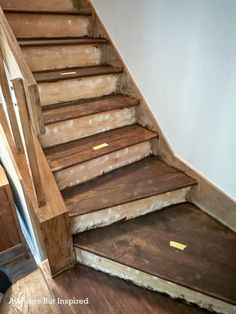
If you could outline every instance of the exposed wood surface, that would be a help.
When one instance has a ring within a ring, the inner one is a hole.
[[[50,12],[68,12],[68,13],[72,12],[87,14],[91,13],[91,11],[88,6],[87,1],[83,0],[51,0],[45,1],[39,0],[41,1],[29,0],[0,0],[0,4],[4,10],[12,10],[25,11],[31,11],[38,12],[40,13],[45,11]]]
[[[60,312],[56,304],[44,304],[44,299],[51,301],[54,297],[50,291],[40,270],[38,269],[32,273],[16,282],[16,283],[12,285],[5,294],[2,301],[1,308],[2,313],[6,314],[19,313],[31,313],[52,314],[56,314],[60,313]],[[15,302],[14,304],[10,303],[11,298],[14,300],[19,300],[19,303]],[[36,301],[39,300],[35,305],[34,300]]]
[[[63,191],[63,195],[67,207],[70,212],[70,216],[74,216],[116,206],[126,203],[156,195],[171,191],[191,185],[195,183],[194,180],[173,168],[169,167],[157,158],[153,157],[149,157],[108,174],[93,181]],[[111,193],[111,191],[115,191],[115,193]]]
[[[138,100],[126,96],[120,95],[112,95],[93,99],[81,100],[70,102],[52,105],[48,107],[44,107],[43,115],[44,117],[44,121],[46,125],[58,122],[76,118],[94,114],[96,113],[103,112],[111,110],[124,108],[132,106],[138,105]]]
[[[23,47],[23,53],[32,71],[45,71],[59,69],[68,69],[76,67],[89,66],[94,66],[98,65],[102,63],[102,52],[101,45],[92,44],[82,45],[69,45],[51,46]]]
[[[2,93],[5,101],[9,120],[13,136],[17,150],[19,153],[24,151],[22,150],[24,150],[20,134],[18,123],[16,118],[16,114],[15,112],[9,85],[7,77],[7,73],[6,73],[4,64],[3,59],[3,55],[0,47],[0,80]]]
[[[44,205],[45,205],[45,201],[44,190],[42,185],[42,181],[40,176],[39,167],[35,150],[33,139],[31,126],[30,119],[27,106],[27,102],[24,87],[21,79],[15,79],[13,82],[14,89],[17,101],[19,107],[19,111],[24,137],[27,153],[28,158],[33,181],[34,183],[34,187],[37,198],[39,208]]]
[[[4,12],[10,14],[10,13],[21,14],[50,14],[65,15],[77,15],[90,16],[91,14],[91,12],[90,11],[82,10],[79,12],[60,11],[54,10],[56,11],[43,10],[39,11],[23,9],[5,9]]]
[[[1,188],[8,185],[9,184],[7,178],[6,174],[2,166],[0,164],[0,188]]]
[[[140,313],[150,314],[154,313],[159,314],[193,314],[208,313],[208,312],[193,306],[181,303],[161,294],[137,287],[129,283],[81,265],[76,265],[74,268],[60,275],[53,280],[48,274],[47,270],[43,271],[46,273],[48,283],[56,298],[67,299],[79,299],[84,300],[88,297],[89,305],[81,304],[69,306],[67,305],[60,305],[61,312],[66,314],[71,313],[84,313],[89,314],[95,313],[100,314],[107,313],[116,314],[121,313],[126,314],[135,313],[142,314]]]
[[[147,140],[128,147],[123,148],[102,156],[83,162],[62,170],[54,173],[54,176],[61,191],[62,190],[71,187],[78,184],[92,180],[104,174],[133,163],[146,157],[152,155],[152,145],[151,140]]]
[[[184,286],[230,303],[236,304],[236,235],[226,227],[201,211],[193,205],[188,203],[175,206],[157,213],[150,214],[140,218],[117,224],[94,231],[90,231],[75,237],[74,242],[76,246],[130,267]],[[182,243],[186,245],[186,249],[183,251],[170,247],[169,242],[174,241]]]
[[[43,148],[50,147],[73,141],[96,134],[113,129],[123,127],[132,124],[136,122],[135,108],[133,107],[126,108],[116,109],[86,116],[76,118],[47,125],[45,135],[40,136],[40,141]]]
[[[0,247],[0,252],[2,252],[15,246],[21,243],[21,238],[20,240],[19,232],[15,223],[15,221],[14,217],[12,213],[11,207],[9,203],[9,200],[6,193],[5,188],[0,188],[0,228],[1,232]]]
[[[96,38],[82,37],[80,38],[76,37],[74,38],[57,38],[39,39],[35,38],[23,39],[18,40],[20,46],[23,47],[35,47],[44,46],[71,45],[77,45],[100,44],[106,44],[108,40],[101,38]]]
[[[37,269],[37,265],[35,261],[33,256],[30,254],[28,259],[27,260],[22,250],[22,248],[18,246],[13,250],[11,250],[2,255],[0,255],[0,265],[5,271],[13,283],[31,273]]]
[[[49,82],[57,82],[55,81],[63,80],[87,77],[102,75],[121,73],[123,69],[119,68],[115,68],[111,66],[107,65],[102,65],[100,66],[82,67],[58,70],[50,71],[34,72],[34,74],[35,78],[38,83]]]
[[[57,81],[59,82],[43,83],[39,84],[39,88],[41,101],[42,106],[76,100],[81,99],[92,98],[99,97],[115,93],[117,88],[118,74],[110,74],[108,75],[97,76],[78,79]]]
[[[87,230],[98,228],[110,225],[116,222],[121,221],[127,220],[142,216],[155,211],[159,210],[168,206],[186,202],[191,186],[188,186],[183,188],[179,188],[175,190],[166,192],[132,201],[122,204],[109,207],[104,209],[100,209],[95,211],[90,212],[88,207],[84,210],[87,212],[80,214],[80,199],[78,199],[76,203],[69,204],[68,209],[70,209],[70,205],[74,205],[72,208],[70,220],[71,224],[71,228],[72,234],[75,234],[83,232]],[[108,201],[104,198],[104,202]]]
[[[54,147],[46,149],[45,153],[50,166],[53,172],[63,169],[67,168],[76,164],[84,162],[110,153],[135,144],[149,140],[157,136],[154,132],[153,132],[143,128],[137,125],[132,125],[127,127],[116,129],[98,134],[93,136]],[[93,148],[97,146],[102,144],[106,142],[107,146],[98,150]]]
[[[61,14],[48,14],[26,13],[6,13],[7,20],[12,28],[13,32],[17,38],[30,38],[35,37],[39,38],[50,37],[79,37],[88,36],[88,32],[89,18],[84,16],[79,15]]]

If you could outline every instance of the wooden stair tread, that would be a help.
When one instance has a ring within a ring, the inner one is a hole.
[[[119,205],[137,200],[172,191],[195,184],[195,181],[178,170],[168,166],[157,158],[155,157],[148,157],[133,164],[129,165],[98,178],[96,180],[67,189],[62,192],[65,202],[67,208],[71,217]],[[111,193],[111,191],[115,191],[115,193]]]
[[[43,115],[44,121],[46,125],[67,120],[85,116],[107,111],[111,110],[124,108],[137,105],[139,101],[133,98],[122,95],[113,95],[92,99],[80,100],[52,105],[48,106],[50,107],[43,108]]]
[[[45,153],[50,166],[53,172],[55,172],[69,167],[104,155],[151,139],[157,137],[156,133],[137,125],[133,125],[125,127],[104,132],[85,138],[79,140],[56,146],[51,148],[45,149]],[[94,147],[105,143],[109,145],[103,148],[95,150]]]
[[[17,8],[10,8],[6,9],[3,9],[4,13],[9,13],[30,14],[46,14],[63,15],[78,15],[89,16],[93,13],[89,10],[71,11],[62,11],[58,10],[58,11],[37,10],[15,9]]]
[[[141,288],[123,280],[116,278],[82,265],[76,265],[71,269],[61,274],[53,279],[51,278],[47,280],[48,284],[56,298],[65,299],[80,299],[84,300],[88,297],[89,303],[88,305],[80,305],[72,304],[71,306],[60,304],[59,306],[63,314],[64,313],[95,313],[99,314],[108,313],[130,313],[161,314],[207,314],[209,312],[194,306],[185,304],[179,301],[172,299],[167,296]]]
[[[192,204],[186,203],[185,204],[177,205],[164,210],[131,220],[125,222],[121,222],[104,228],[86,232],[80,235],[75,236],[74,241],[75,246],[98,255],[147,273],[151,274],[222,300],[232,304],[236,304],[236,234],[223,225],[206,214]],[[176,241],[188,245],[184,252],[169,246],[169,241]]]
[[[35,78],[38,83],[49,82],[55,82],[60,80],[73,79],[87,77],[95,76],[112,74],[121,73],[123,70],[120,68],[113,67],[108,65],[100,65],[102,66],[97,66],[81,67],[66,69],[52,70],[48,71],[34,72],[34,74]]]
[[[39,38],[41,39],[36,38],[26,39],[22,39],[18,40],[20,46],[23,47],[42,46],[47,46],[66,45],[77,45],[96,44],[106,44],[107,40],[106,39],[98,38],[80,37],[76,38],[70,38],[72,37],[68,38]]]

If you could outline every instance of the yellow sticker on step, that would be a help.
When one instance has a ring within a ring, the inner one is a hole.
[[[63,75],[67,75],[76,74],[78,72],[73,71],[75,72],[62,72],[59,74]]]
[[[177,242],[173,241],[170,241],[170,246],[174,248],[176,248],[180,250],[184,250],[187,246],[187,245]]]
[[[106,147],[110,145],[106,143],[104,143],[93,147],[94,150],[98,150]]]

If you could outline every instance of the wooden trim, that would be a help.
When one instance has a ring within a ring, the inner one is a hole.
[[[11,79],[23,78],[25,86],[29,87],[29,96],[27,96],[30,115],[32,124],[34,128],[37,135],[44,134],[45,131],[40,102],[39,94],[36,81],[35,80],[31,70],[25,60],[21,49],[12,31],[1,7],[0,8],[0,46],[2,51],[2,55],[10,74]]]
[[[24,152],[24,148],[22,142],[18,124],[16,117],[16,116],[9,86],[3,60],[3,56],[0,47],[0,80],[2,92],[6,105],[8,115],[12,132],[16,147],[18,153]]]
[[[38,206],[41,207],[45,204],[45,198],[43,190],[42,182],[41,181],[37,159],[33,140],[32,133],[27,105],[26,103],[26,99],[24,87],[21,79],[14,79],[13,82],[14,89],[17,101],[19,108],[19,112],[21,120],[22,128],[24,136],[26,148],[27,153],[29,162],[36,195],[37,196]]]
[[[158,133],[159,139],[154,149],[155,154],[157,155],[169,165],[177,168],[197,180],[198,184],[196,187],[193,187],[188,200],[195,204],[210,215],[236,232],[236,201],[217,187],[216,185],[211,182],[202,174],[191,167],[174,152],[163,131],[157,121],[150,107],[141,92],[137,86],[133,77],[129,71],[124,59],[120,55],[119,50],[109,34],[101,18],[97,12],[92,0],[88,0],[92,8],[93,15],[92,20],[92,25],[90,29],[90,36],[94,36],[107,39],[113,48],[106,56],[106,62],[116,66],[120,62],[123,67],[124,72],[121,76],[118,88],[118,92],[140,99],[140,104],[137,108],[137,113],[138,123]]]

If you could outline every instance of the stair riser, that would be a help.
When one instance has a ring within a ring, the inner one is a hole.
[[[130,281],[139,286],[158,292],[167,294],[171,297],[175,299],[181,299],[189,303],[197,304],[199,306],[208,310],[217,312],[218,313],[230,314],[236,313],[235,306],[225,302],[185,287],[178,284],[175,284],[159,277],[153,276],[149,274],[108,259],[95,254],[76,247],[75,250],[76,258],[77,262],[103,272],[120,278],[126,280]]]
[[[51,147],[60,144],[65,143],[83,138],[89,136],[102,132],[125,126],[133,124],[136,122],[136,116],[134,107],[130,108],[126,108],[118,110],[113,110],[97,114],[87,116],[75,119],[73,119],[56,123],[46,126],[46,133],[40,137],[40,141],[43,148]]]
[[[81,99],[93,98],[105,96],[116,92],[119,75],[108,74],[110,75],[105,75],[90,77],[83,78],[79,79],[65,80],[49,83],[42,83],[38,84],[39,88],[40,97],[42,106],[48,105]]]
[[[144,158],[152,153],[152,145],[151,141],[147,141],[120,150],[79,164],[65,169],[61,171],[56,172],[54,175],[60,189],[61,190],[84,182],[89,181],[103,174],[132,163]]]
[[[6,15],[16,37],[21,38],[28,38],[35,37],[33,38],[48,37],[82,37],[88,35],[89,21],[89,17],[82,16],[76,15],[68,15],[44,14],[40,14],[8,13]]]
[[[70,217],[72,234],[77,234],[88,230],[106,226],[114,223],[121,220],[127,220],[132,219],[163,208],[168,206],[185,202],[188,194],[191,188],[189,187],[166,193],[142,199],[117,206],[98,211],[83,215],[72,217]]]
[[[31,47],[23,48],[23,53],[32,71],[39,71],[59,69],[63,69],[81,66],[88,66],[97,65],[101,64],[102,52],[101,48],[97,45],[65,45],[63,46],[51,46],[35,47]]]
[[[75,1],[69,0],[49,0],[45,1],[25,0],[0,0],[0,4],[3,9],[10,9],[23,10],[42,11],[53,12],[57,11],[58,12],[60,11],[65,12],[63,11],[71,12],[75,12],[79,11],[75,4]],[[84,8],[80,11],[84,12],[90,12]]]

